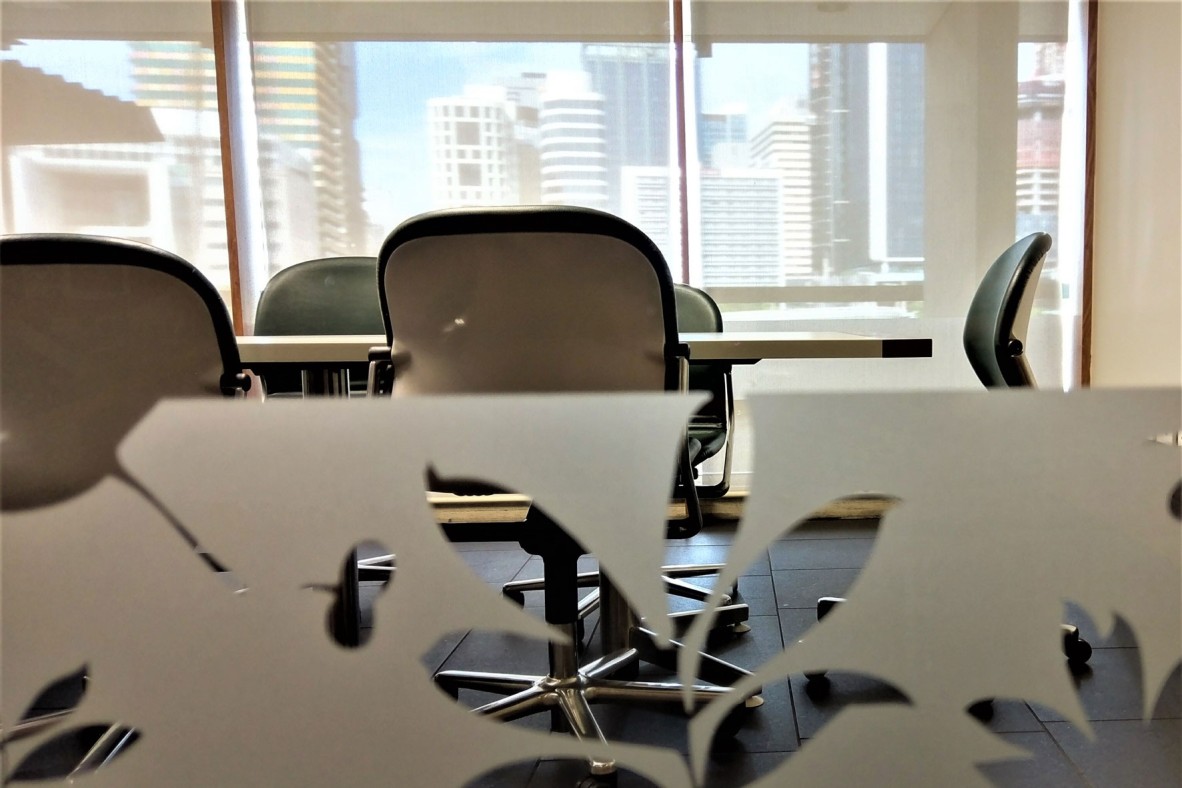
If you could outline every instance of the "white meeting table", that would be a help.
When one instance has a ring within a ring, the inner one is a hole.
[[[691,360],[735,364],[753,364],[764,359],[809,359],[908,358],[932,357],[932,342],[931,338],[885,338],[838,332],[763,332],[681,333],[679,339],[689,347]],[[370,349],[387,345],[385,335],[322,335],[318,336],[249,336],[237,337],[242,366],[257,373],[264,373],[268,367],[298,367],[304,372],[305,393],[330,394],[346,394],[348,390],[348,373],[344,365],[368,362]]]
[[[931,357],[933,344],[929,338],[884,338],[839,332],[762,332],[681,333],[679,339],[690,347],[691,360],[749,364],[764,359]],[[238,343],[243,364],[248,368],[252,365],[320,365],[367,362],[370,348],[387,345],[384,335],[323,335],[319,336],[238,336]]]
[[[932,356],[932,340],[928,338],[885,338],[838,332],[773,332],[682,333],[678,338],[689,347],[691,360],[736,364],[753,364],[763,359],[914,358]],[[344,394],[349,390],[345,365],[369,362],[369,349],[387,345],[384,335],[324,335],[320,336],[244,336],[237,339],[243,367],[262,373],[270,366],[297,367],[304,371],[305,393]]]

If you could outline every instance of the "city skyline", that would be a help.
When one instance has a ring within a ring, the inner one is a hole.
[[[644,189],[650,196],[659,170],[671,166],[669,58],[664,45],[456,43],[255,44],[255,94],[260,130],[285,142],[308,161],[320,214],[320,255],[350,252],[327,240],[338,234],[362,251],[406,216],[443,206],[537,201],[585,205],[621,212],[625,203],[637,210],[633,220],[664,242],[669,260],[680,259],[678,235],[669,221],[655,222],[655,202],[640,210],[635,195],[623,192],[625,170],[648,167]],[[779,215],[780,268],[765,283],[781,284],[786,276],[828,277],[909,260],[922,264],[923,50],[921,45],[723,44],[692,64],[697,113],[690,119],[694,194],[691,268],[709,280],[710,238],[727,236],[717,195],[749,169],[777,178],[775,205],[755,212]],[[89,42],[110,63],[62,76],[141,104],[209,109],[216,102],[212,87],[212,53],[193,44]],[[1045,162],[1024,183],[1038,187],[1035,200],[1022,202],[1022,147],[1018,150],[1019,214],[1039,215],[1038,225],[1054,223],[1058,186],[1045,187],[1057,161]],[[15,45],[4,57],[42,68],[77,69],[84,53],[40,43]],[[191,74],[141,68],[145,52],[169,59],[178,45],[201,61]],[[1026,46],[1018,59],[1045,81],[1058,62],[1052,49]],[[1061,120],[1041,112],[1039,138],[1057,135]],[[736,271],[751,262],[740,259],[748,245],[729,247]],[[818,71],[818,53],[835,52],[842,58]],[[735,85],[735,73],[757,61],[761,68]],[[284,155],[270,143],[263,163],[281,161]],[[886,77],[876,77],[867,53],[885,67]],[[832,93],[819,105],[818,83]],[[167,99],[184,78],[193,84]],[[811,151],[812,165],[805,166],[801,145]],[[628,188],[639,188],[635,173]]]

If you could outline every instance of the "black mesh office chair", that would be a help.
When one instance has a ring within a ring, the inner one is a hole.
[[[260,336],[319,335],[358,335],[381,334],[384,329],[377,287],[377,259],[373,257],[331,257],[300,262],[280,271],[272,277],[261,294],[256,311],[254,330]],[[261,374],[267,395],[293,395],[302,392],[301,372],[276,368]],[[353,393],[364,393],[368,365],[364,362],[347,366]]]
[[[689,428],[689,437],[702,445],[696,459],[699,464],[722,453],[724,463],[720,481],[711,485],[698,484],[699,497],[716,498],[724,496],[729,490],[734,432],[734,397],[730,364],[694,362],[690,360],[688,389],[695,391],[708,391],[711,399],[695,414]],[[713,298],[703,290],[684,284],[675,284],[675,291],[678,327],[680,332],[719,333],[724,329],[722,314]]]
[[[1046,255],[1052,244],[1051,236],[1042,232],[1029,235],[1012,244],[989,268],[971,302],[963,335],[963,342],[967,357],[977,376],[987,388],[1033,387],[1037,384],[1025,356],[1026,339],[1038,278]],[[1092,648],[1073,625],[1063,624],[1063,651],[1071,663],[1084,664],[1090,659]]]
[[[452,393],[679,390],[685,372],[686,351],[678,342],[673,288],[665,261],[653,243],[639,230],[616,216],[588,209],[547,206],[448,210],[423,215],[404,222],[386,240],[379,256],[379,278],[387,339],[397,338],[397,347],[375,352],[371,380],[373,393],[391,390],[394,396]],[[673,668],[676,653],[656,650],[650,633],[632,621],[615,591],[604,583],[601,625],[607,656],[580,667],[574,645],[549,644],[550,670],[545,677],[444,670],[435,677],[439,686],[456,696],[463,688],[507,695],[474,711],[502,720],[510,720],[553,709],[558,723],[583,738],[604,739],[588,703],[599,701],[681,704],[680,684],[617,680],[614,675],[629,675],[642,660]],[[523,523],[507,526],[502,538],[514,539],[543,559],[547,621],[575,635],[578,617],[577,560],[586,550],[534,505]],[[679,473],[690,517],[673,528],[677,535],[691,535],[702,526],[687,448],[683,446]],[[720,685],[730,684],[748,672],[706,656],[702,678]],[[492,492],[489,487],[433,478],[431,489],[467,493]],[[473,533],[448,528],[449,539],[485,539],[493,532],[483,525]],[[694,693],[701,703],[729,690],[701,684]],[[592,762],[593,774],[613,774],[614,762]]]
[[[232,325],[217,291],[196,268],[176,256],[142,244],[117,239],[66,235],[24,235],[0,238],[0,419],[4,434],[0,463],[0,509],[8,512],[48,506],[85,493],[108,476],[124,481],[157,507],[198,558],[217,571],[225,570],[172,514],[119,465],[115,450],[120,442],[161,398],[240,395],[250,382],[243,374]],[[36,733],[59,712],[78,704],[85,681],[84,670],[48,689],[24,718],[6,732],[6,739]],[[128,728],[94,726],[80,733],[72,769],[82,772],[98,767],[136,737]],[[38,775],[39,765],[26,763],[23,767]]]
[[[724,464],[721,480],[708,486],[695,481],[698,498],[723,497],[729,488],[733,434],[734,404],[730,364],[696,363],[691,361],[688,366],[688,390],[709,392],[710,398],[693,417],[687,430],[696,481],[701,464],[722,452]],[[713,298],[703,291],[677,282],[674,286],[678,332],[716,333],[723,331],[723,317]],[[723,564],[684,564],[663,567],[666,590],[672,595],[701,602],[708,598],[711,590],[685,582],[686,578],[703,577],[719,573]],[[748,632],[749,607],[738,601],[738,586],[721,598],[713,620],[715,630],[738,634]],[[504,595],[524,604],[524,593],[545,591],[543,579],[513,580],[503,586]],[[594,590],[582,597],[579,606],[579,639],[583,637],[582,621],[599,608],[599,593]],[[679,635],[689,628],[696,611],[672,613]],[[579,588],[597,588],[599,583],[598,571],[579,573]]]

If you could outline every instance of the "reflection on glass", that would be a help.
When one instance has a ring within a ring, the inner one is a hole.
[[[137,240],[170,251],[195,264],[228,297],[229,277],[222,169],[211,50],[194,42],[28,40],[17,43],[1,53],[4,83],[3,141],[6,170],[4,189],[4,231],[96,234]]]

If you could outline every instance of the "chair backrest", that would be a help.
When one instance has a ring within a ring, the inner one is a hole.
[[[276,273],[269,281],[261,294],[256,311],[254,333],[266,336],[289,335],[354,335],[383,333],[384,325],[378,291],[377,257],[348,256],[316,259],[295,264]],[[299,393],[302,389],[300,372],[288,370],[269,370],[261,375],[267,394]],[[367,364],[361,363],[348,366],[352,378],[363,389]]]
[[[678,283],[674,285],[675,290],[676,308],[679,331],[686,332],[713,333],[722,332],[724,327],[722,314],[714,299],[704,291],[687,284]]]
[[[378,292],[377,259],[373,257],[334,257],[305,261],[281,270],[271,278],[260,296],[255,318],[255,333],[261,335],[332,335],[381,334],[384,328]]]
[[[556,206],[449,209],[413,217],[394,230],[384,243],[379,256],[382,310],[387,335],[409,359],[395,377],[394,394],[654,390],[678,388],[676,301],[667,265],[653,242],[634,226],[615,216],[590,209]]]
[[[678,283],[674,285],[678,328],[680,332],[711,333],[718,333],[724,330],[722,314],[714,299],[704,291],[689,285]],[[711,364],[699,364],[691,362],[689,366],[689,389],[694,390],[716,391],[724,370],[717,365]]]
[[[178,257],[146,245],[116,239],[63,235],[27,235],[0,238],[0,428],[4,432],[0,458],[0,509],[9,510],[41,506],[79,494],[118,468],[114,448],[160,398],[235,394],[245,388],[233,326],[217,291],[197,269]]]
[[[970,305],[963,336],[964,347],[969,361],[978,377],[986,387],[1012,387],[1035,386],[1035,380],[1024,355],[1027,331],[1039,272],[1053,239],[1046,233],[1034,233],[1023,238],[1012,245],[994,262],[983,279]]]

